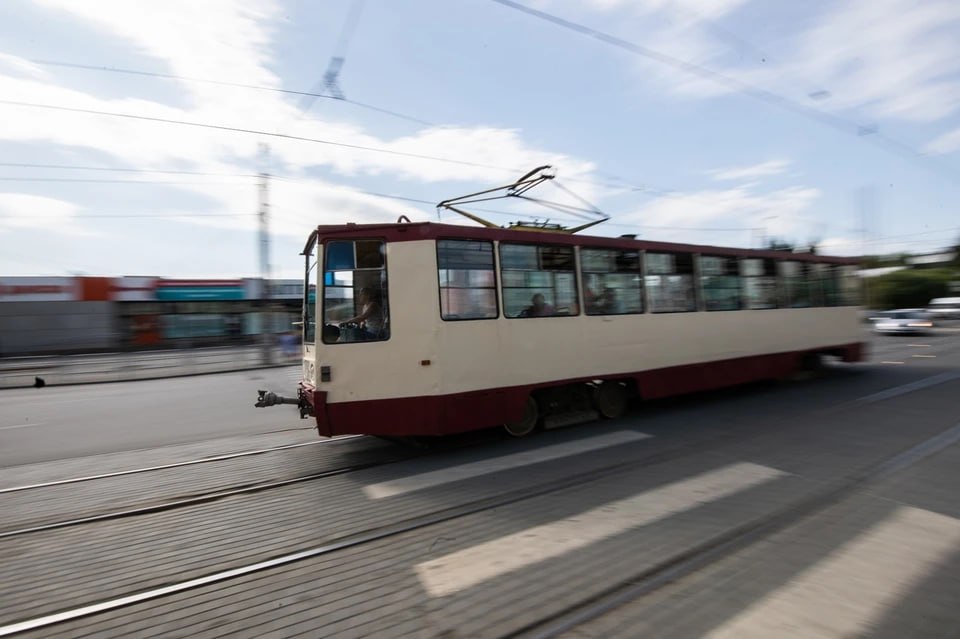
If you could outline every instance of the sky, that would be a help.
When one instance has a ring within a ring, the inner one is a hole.
[[[434,206],[439,201],[511,182],[535,166],[552,165],[561,189],[548,182],[532,194],[564,204],[575,192],[611,217],[590,234],[755,248],[771,237],[795,243],[819,242],[821,252],[842,255],[933,251],[960,242],[960,4],[952,0],[858,0],[796,3],[753,0],[95,0],[7,0],[0,4],[0,276],[85,274],[239,278],[260,274],[258,220],[263,172],[269,208],[270,275],[299,277],[303,243],[314,225],[411,220],[472,224]],[[490,201],[482,214],[498,224],[532,218],[575,224],[554,211]],[[323,82],[333,58],[343,59],[334,87]]]

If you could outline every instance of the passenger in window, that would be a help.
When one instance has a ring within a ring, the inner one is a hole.
[[[384,318],[382,308],[376,292],[370,288],[362,288],[358,295],[358,300],[361,306],[361,312],[357,315],[343,321],[342,324],[356,323],[361,325],[363,332],[363,339],[381,339],[384,328]]]
[[[524,309],[519,316],[524,317],[540,317],[551,316],[555,314],[555,310],[554,307],[546,303],[543,294],[537,293],[531,298],[531,305]]]

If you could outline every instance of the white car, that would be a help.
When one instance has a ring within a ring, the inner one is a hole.
[[[883,334],[922,334],[929,333],[933,327],[933,322],[927,312],[923,309],[900,309],[883,313],[876,320],[874,324],[874,331]]]

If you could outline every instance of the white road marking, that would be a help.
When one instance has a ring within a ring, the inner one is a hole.
[[[960,520],[917,508],[900,507],[888,518],[839,548],[781,588],[774,591],[709,634],[710,639],[791,638],[835,638],[871,635],[871,625],[895,604],[960,545]]]
[[[782,471],[751,463],[738,463],[669,484],[659,488],[595,508],[561,520],[527,529],[431,560],[418,564],[415,568],[421,583],[432,597],[446,596],[532,564],[560,556],[631,529],[656,522],[673,515],[728,496],[786,475]]]
[[[929,348],[932,346],[928,344],[909,344],[907,345],[911,347],[925,348]]]
[[[48,424],[49,422],[42,421],[44,422],[29,422],[21,424],[16,424],[10,425],[0,426],[0,430],[8,430],[17,429]]]
[[[919,354],[915,354],[911,356],[914,358],[936,358],[936,355]]]
[[[570,456],[590,451],[633,442],[648,438],[648,434],[631,431],[618,431],[616,432],[514,454],[460,465],[369,485],[363,489],[369,499],[380,499],[465,479],[489,474],[518,467]]]
[[[880,363],[885,364],[890,364],[894,365],[903,364],[905,363],[902,361],[883,361]]]

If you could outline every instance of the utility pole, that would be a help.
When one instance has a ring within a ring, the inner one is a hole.
[[[258,215],[259,223],[259,247],[261,290],[261,334],[262,364],[267,365],[272,365],[272,335],[270,281],[269,242],[269,175],[268,171],[269,157],[269,145],[261,143],[260,148],[260,154],[261,170],[259,174],[259,211]]]

